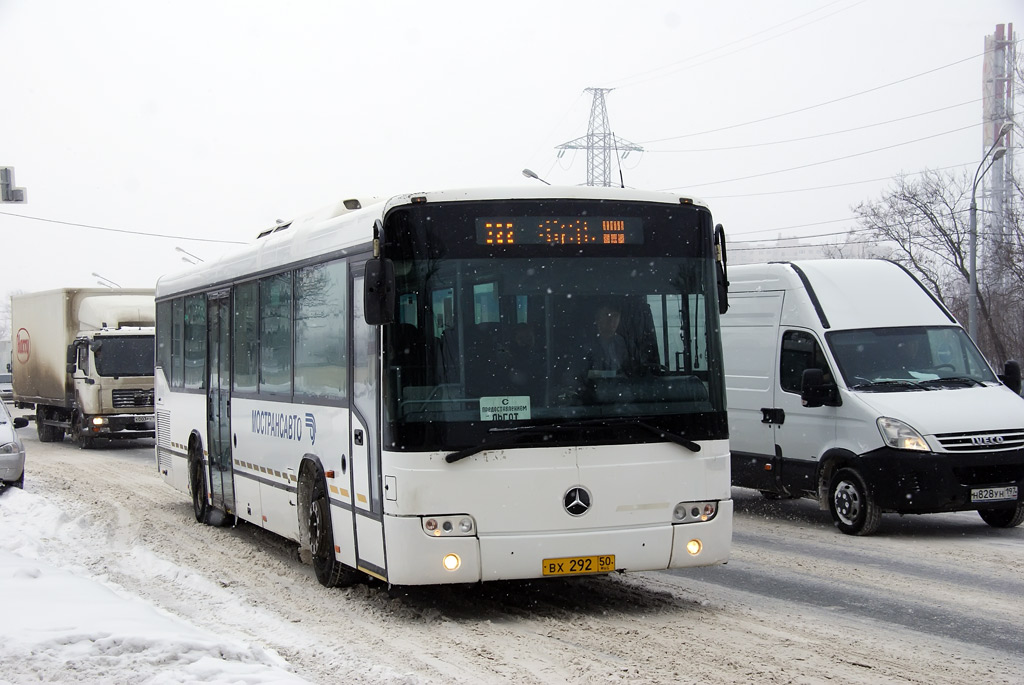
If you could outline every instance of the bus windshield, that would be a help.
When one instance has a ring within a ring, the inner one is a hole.
[[[974,384],[998,381],[965,330],[956,326],[942,327],[906,327],[852,330],[831,332],[826,337],[847,386],[852,389],[871,391],[900,391],[933,386],[944,383]]]
[[[606,417],[610,426],[632,418],[693,440],[726,437],[714,265],[710,247],[710,215],[702,209],[667,204],[560,200],[556,202],[457,203],[403,208],[388,217],[386,253],[396,264],[398,309],[395,323],[384,326],[384,395],[393,444],[400,449],[444,449],[474,444],[494,430],[533,424],[563,425],[574,420],[591,427]],[[610,443],[658,440],[657,431],[621,431],[588,432],[588,439]]]

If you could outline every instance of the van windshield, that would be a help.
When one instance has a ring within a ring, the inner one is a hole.
[[[998,381],[991,369],[965,331],[957,326],[942,327],[907,327],[851,330],[826,333],[826,338],[847,387],[860,390],[900,390],[924,387],[962,387]]]

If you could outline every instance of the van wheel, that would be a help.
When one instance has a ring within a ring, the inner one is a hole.
[[[206,524],[209,516],[209,508],[205,476],[201,458],[192,458],[189,462],[189,487],[192,497],[193,507],[195,519],[200,523]]]
[[[348,586],[358,581],[358,574],[337,560],[334,542],[330,506],[323,474],[318,472],[312,485],[309,515],[307,523],[314,573],[319,583],[325,587]]]
[[[843,468],[836,472],[831,479],[829,489],[829,502],[830,510],[836,526],[841,532],[851,535],[870,535],[877,531],[881,521],[881,512],[875,503],[871,500],[865,482],[857,471],[851,468]]]
[[[1024,502],[1018,501],[1016,508],[984,509],[978,510],[980,517],[989,525],[996,528],[1009,528],[1018,526],[1024,522]]]

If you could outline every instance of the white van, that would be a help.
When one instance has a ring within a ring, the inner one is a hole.
[[[815,260],[729,267],[729,311],[721,317],[726,375],[733,486],[757,489],[769,497],[812,497],[830,510],[838,528],[846,534],[867,535],[878,529],[882,512],[923,513],[975,510],[992,527],[1013,527],[1024,522],[1024,400],[1020,395],[1020,366],[1008,363],[1003,385],[954,316],[902,266],[884,260]]]

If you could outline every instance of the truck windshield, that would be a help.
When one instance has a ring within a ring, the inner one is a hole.
[[[889,390],[914,389],[916,383],[938,382],[945,379],[950,383],[970,384],[996,382],[996,377],[962,327],[950,326],[946,327],[907,327],[838,331],[827,333],[826,338],[847,386],[853,389],[874,390],[884,386]],[[910,381],[911,383],[892,383],[884,385],[888,381]]]
[[[154,336],[149,336],[105,336],[96,338],[92,344],[97,374],[106,377],[141,376],[154,376]]]
[[[396,323],[384,327],[384,382],[391,443],[400,449],[457,449],[479,443],[496,430],[528,425],[564,425],[568,419],[588,428],[564,439],[611,443],[658,440],[650,425],[691,440],[725,438],[724,399],[714,267],[710,249],[710,214],[697,208],[643,203],[561,201],[538,208],[535,203],[462,203],[408,208],[388,224],[400,238],[387,245],[398,275]],[[649,430],[622,429],[624,417],[645,422]],[[553,439],[541,433],[522,431],[539,439]],[[615,231],[608,239],[596,225]]]

